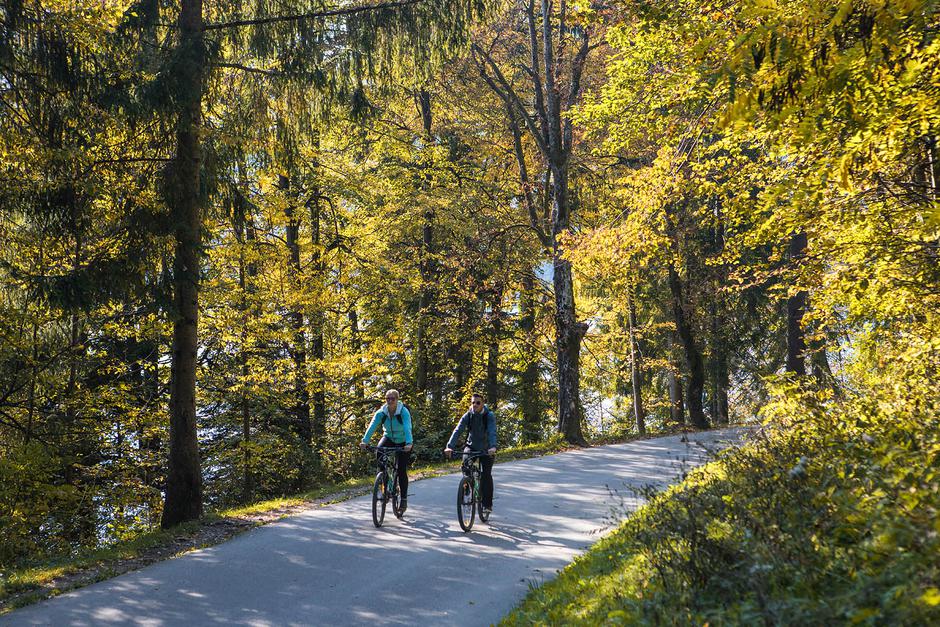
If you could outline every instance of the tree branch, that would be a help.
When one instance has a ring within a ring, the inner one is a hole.
[[[350,15],[391,8],[398,8],[418,4],[425,0],[397,0],[397,1],[378,3],[378,4],[311,12],[302,14],[292,15],[273,16],[264,18],[249,19],[223,23],[209,24],[204,25],[204,31],[217,30],[247,26],[254,26],[327,17]]]
[[[545,142],[548,143],[548,125],[539,66],[538,41],[534,15],[534,0],[530,0],[525,7],[527,18],[530,43],[530,55],[532,67],[530,71],[535,91],[535,108],[540,124]]]
[[[250,73],[261,74],[267,76],[283,76],[284,74],[275,70],[268,70],[259,68],[255,68],[236,63],[230,63],[221,62],[212,64],[213,67],[234,69]]]
[[[484,79],[495,93],[511,107],[514,106],[522,116],[540,149],[547,159],[549,153],[549,148],[544,138],[541,134],[533,119],[490,55],[475,43],[471,46],[473,51],[487,63],[483,64],[477,59],[477,64]],[[486,71],[488,64],[500,85],[498,87]]]

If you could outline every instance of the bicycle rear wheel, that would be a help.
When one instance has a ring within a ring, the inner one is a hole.
[[[481,522],[487,523],[490,515],[487,511],[483,506],[481,501],[477,500],[478,506],[478,516]],[[478,482],[477,485],[477,490],[475,490],[475,495],[479,497],[480,491],[480,487]]]
[[[372,514],[373,522],[376,527],[381,527],[383,522],[386,508],[385,487],[385,477],[383,472],[379,472],[376,477],[373,488],[372,497]]]
[[[472,483],[465,477],[461,479],[458,489],[457,506],[458,521],[463,531],[468,532],[472,528],[474,520],[476,503],[474,497]]]
[[[397,519],[402,519],[404,512],[401,507],[401,493],[400,484],[396,475],[394,482],[394,489],[392,493],[393,512]]]

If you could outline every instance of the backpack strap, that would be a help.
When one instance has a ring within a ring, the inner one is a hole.
[[[386,420],[391,418],[390,414],[386,411],[382,411],[382,423],[383,429]],[[403,425],[403,418],[400,410],[396,416],[400,425]],[[403,404],[401,405],[405,410],[408,407]]]

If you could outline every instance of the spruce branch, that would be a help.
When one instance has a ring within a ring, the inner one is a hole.
[[[255,26],[328,17],[351,15],[391,8],[398,8],[418,4],[425,0],[396,0],[396,1],[338,9],[325,10],[293,15],[283,15],[233,21],[224,23],[206,24],[203,29],[207,31],[248,26]]]

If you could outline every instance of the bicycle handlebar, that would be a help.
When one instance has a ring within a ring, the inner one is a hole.
[[[366,450],[373,452],[385,453],[398,452],[408,452],[410,451],[405,451],[403,447],[396,447],[378,446],[366,445]]]
[[[451,455],[452,458],[458,456],[464,457],[467,459],[473,459],[481,457],[486,457],[495,456],[495,454],[492,455],[487,452],[483,451],[470,451],[466,452],[453,449]]]

